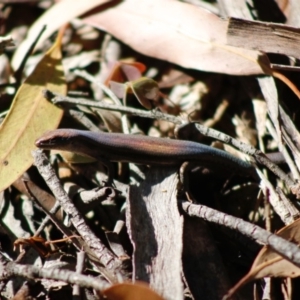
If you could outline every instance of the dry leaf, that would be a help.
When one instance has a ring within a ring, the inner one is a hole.
[[[267,105],[269,116],[271,119],[276,130],[279,146],[278,144],[280,151],[282,148],[282,137],[280,124],[279,119],[279,102],[277,90],[274,78],[269,76],[264,76],[266,77],[258,78],[258,82],[260,86],[262,92]]]
[[[276,1],[287,18],[287,25],[296,26],[294,27],[299,27],[300,23],[299,17],[300,11],[300,2],[296,0],[289,0],[288,2],[285,0],[278,0]]]
[[[152,103],[148,100],[157,101],[160,95],[159,92],[158,83],[152,79],[150,78],[142,77],[134,81],[127,83],[129,88],[131,89],[135,96],[138,100],[145,108],[150,109],[152,108]]]
[[[109,75],[108,74],[106,81],[105,79],[105,83],[108,87],[110,81],[112,81],[122,83],[129,81],[135,80],[141,77],[143,72],[146,70],[146,66],[144,64],[137,62],[126,62],[118,61],[113,63],[113,65],[109,66],[110,70]]]
[[[257,132],[259,137],[262,138],[265,136],[266,132],[266,128],[267,112],[267,107],[266,102],[259,99],[254,99],[252,100],[254,113],[255,114],[256,126]]]
[[[284,258],[276,253],[272,248],[268,246],[264,246],[259,253],[256,258],[248,274],[241,279],[228,293],[226,296],[229,297],[235,293],[238,289],[249,281],[258,279],[266,277],[287,277],[294,278],[300,276],[300,268],[296,266],[289,261]],[[284,227],[279,231],[278,230],[277,235],[291,242],[293,242],[299,245],[300,243],[300,218],[291,224]]]
[[[42,94],[42,90],[46,88],[54,92],[61,94],[66,94],[66,85],[64,79],[64,74],[61,62],[61,54],[60,45],[61,37],[59,36],[56,42],[43,58],[38,64],[33,72],[20,87],[14,99],[9,112],[0,128],[0,191],[6,188],[18,178],[30,167],[33,162],[31,152],[35,147],[33,142],[47,130],[54,129],[58,126],[63,114],[63,111],[46,100]]]
[[[147,284],[141,282],[133,284],[129,283],[127,283],[117,284],[103,291],[103,295],[107,297],[108,300],[139,300],[141,299],[146,300],[162,300],[164,299],[155,292],[149,288]]]
[[[47,28],[46,29],[40,38],[38,43],[36,47],[42,44],[45,39],[47,38],[57,30],[63,25],[67,23],[73,19],[100,5],[105,4],[111,0],[88,0],[90,1],[82,0],[63,0],[58,2],[49,9],[33,24],[28,32],[27,37],[18,47],[13,57],[11,64],[16,71],[18,68],[25,54],[30,47],[38,35],[42,27],[46,24]]]
[[[300,58],[300,53],[295,45],[299,44],[300,38],[300,29],[294,27],[278,24],[264,22],[252,21],[234,18],[231,18],[229,22],[227,37],[228,45],[266,52],[273,53],[278,53],[289,56],[292,56],[296,58]]]
[[[160,95],[158,84],[157,82],[150,78],[142,77],[136,80],[127,82],[123,84],[114,81],[110,81],[110,87],[114,94],[123,99],[124,104],[126,104],[126,97],[128,93],[133,93],[141,105],[147,109],[151,109],[153,107],[151,102],[148,100],[157,101]]]
[[[134,49],[146,55],[178,64],[186,68],[190,68],[202,70],[236,75],[259,74],[263,73],[260,66],[257,63],[258,52],[244,49],[231,47],[226,45],[226,31],[228,22],[205,10],[186,3],[173,0],[138,0],[126,0],[117,5],[85,18],[84,22],[106,31],[113,35]]]

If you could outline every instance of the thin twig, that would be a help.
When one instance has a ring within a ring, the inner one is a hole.
[[[261,164],[265,166],[275,174],[282,180],[283,180],[296,196],[300,198],[297,182],[292,179],[274,163],[266,157],[264,153],[250,145],[237,140],[228,135],[214,129],[205,126],[201,124],[195,123],[197,130],[201,133],[206,136],[212,137],[232,146],[242,152],[253,157]],[[163,113],[157,110],[146,111],[129,107],[107,104],[84,99],[76,99],[68,97],[55,95],[50,91],[46,90],[44,93],[45,97],[56,104],[63,103],[70,103],[78,105],[82,105],[96,107],[109,110],[117,111],[128,114],[147,118],[164,120],[179,125],[184,125],[185,121],[182,117],[178,117]]]
[[[115,281],[117,276],[122,270],[121,266],[122,262],[112,254],[110,250],[102,243],[90,229],[81,215],[66,193],[63,189],[59,180],[56,175],[56,174],[46,156],[42,151],[38,150],[37,151],[33,151],[33,155],[36,166],[57,200],[60,204],[64,211],[71,216],[71,220],[74,226],[77,230],[80,235],[87,245],[90,248],[101,264],[105,266],[108,272],[107,276],[109,280]]]
[[[294,178],[297,179],[299,179],[300,177],[299,172],[295,164],[284,145],[283,144],[280,150],[280,151],[284,157],[292,173]],[[272,136],[275,141],[279,144],[278,136],[277,135],[275,129],[272,124],[270,120],[267,120],[266,122],[266,126]],[[288,135],[287,137],[289,138]]]
[[[287,186],[291,189],[298,183],[292,179],[283,171],[279,167],[266,157],[264,153],[257,149],[252,146],[233,138],[232,137],[214,129],[208,128],[200,124],[196,124],[195,126],[203,135],[211,137],[230,145],[244,153],[254,157],[258,162],[265,166],[275,174],[282,180],[286,183]]]
[[[293,220],[288,209],[285,205],[285,204],[278,196],[273,186],[264,174],[264,173],[259,170],[257,170],[257,172],[261,180],[261,184],[260,184],[262,192],[265,194],[266,201],[268,201],[272,206],[274,210],[278,215],[281,219],[284,224],[288,224],[292,222],[293,222]]]
[[[83,251],[81,251],[77,253],[77,257],[76,272],[78,274],[82,274],[83,271],[85,266],[85,252]],[[73,290],[72,293],[73,299],[79,299],[80,297],[80,286],[76,284],[73,286]]]
[[[288,199],[279,186],[278,188],[277,186],[276,191],[283,202],[285,206],[289,212],[289,214],[292,218],[290,222],[288,223],[284,223],[287,225],[291,223],[300,217],[300,213],[298,209],[295,206],[290,199]]]
[[[251,223],[245,221],[239,218],[226,214],[203,205],[197,205],[187,201],[179,202],[181,207],[186,214],[192,217],[198,217],[217,224],[225,226],[234,230],[236,230],[252,239],[261,244],[268,245],[276,252],[296,265],[300,267],[300,250],[297,245],[286,240],[277,235],[273,234],[266,230],[258,226]]]
[[[32,279],[33,278],[42,278],[47,279],[60,280],[72,284],[76,284],[81,287],[90,288],[100,291],[109,287],[110,285],[106,282],[98,278],[94,278],[90,276],[83,275],[72,271],[54,268],[40,268],[30,265],[25,265],[17,264],[13,262],[8,262],[5,268],[6,272],[6,276],[1,278],[2,280],[9,277],[14,276],[19,276]]]
[[[105,92],[113,101],[116,105],[118,105],[122,106],[122,104],[118,97],[105,85],[102,83],[96,80],[97,79],[85,71],[83,70],[74,70],[74,73],[79,76],[95,84]]]
[[[97,102],[90,100],[79,98],[74,98],[57,95],[48,90],[44,90],[43,93],[45,98],[46,98],[55,104],[66,103],[71,103],[71,104],[95,107],[112,111],[115,111],[126,114],[136,116],[153,119],[158,119],[167,121],[179,125],[184,123],[184,119],[180,117],[176,117],[176,116],[163,113],[158,110],[154,110],[148,111],[140,109],[136,109],[131,107],[119,106],[121,105],[108,104],[104,102]]]

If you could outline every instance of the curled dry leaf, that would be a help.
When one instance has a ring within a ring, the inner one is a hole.
[[[146,66],[144,64],[137,62],[126,62],[118,61],[113,63],[113,65],[109,66],[110,70],[109,75],[108,74],[106,81],[105,79],[105,83],[108,87],[110,81],[112,81],[122,83],[129,81],[135,80],[141,77],[143,72],[146,70]]]
[[[226,297],[231,297],[238,289],[249,281],[258,279],[266,277],[287,277],[294,278],[300,276],[300,268],[276,253],[275,251],[268,246],[264,246],[259,253],[256,258],[248,274],[241,279],[228,293]],[[291,224],[284,227],[276,233],[281,237],[289,241],[300,245],[300,218]]]
[[[66,94],[66,87],[63,69],[61,62],[61,52],[60,48],[61,42],[61,36],[59,36],[53,47],[49,50],[38,64],[33,72],[20,87],[14,99],[9,112],[0,128],[0,191],[6,188],[10,185],[17,179],[30,167],[33,162],[31,151],[35,148],[34,141],[46,131],[57,127],[63,115],[63,111],[46,100],[41,93],[44,88],[60,94]]]
[[[142,0],[138,1],[134,0],[126,0],[117,5],[108,8],[83,19],[87,24],[92,25],[108,32],[128,45],[137,51],[149,56],[175,63],[187,68],[237,75],[259,74],[264,73],[257,61],[259,52],[232,47],[226,45],[226,32],[228,22],[205,10],[186,3],[173,0]]]
[[[129,85],[130,88],[138,100],[142,105],[148,109],[152,109],[152,105],[149,100],[157,101],[159,97],[159,92],[158,83],[152,79],[151,78],[141,77],[140,79],[130,82]]]
[[[123,98],[124,105],[126,102],[126,97],[128,93],[133,93],[142,106],[143,106],[147,109],[151,109],[153,107],[151,102],[148,100],[157,101],[160,95],[158,84],[157,82],[150,78],[142,77],[136,80],[127,82],[123,84],[114,81],[110,81],[110,88],[119,98]]]

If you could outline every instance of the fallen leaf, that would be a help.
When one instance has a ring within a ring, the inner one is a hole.
[[[112,0],[88,0],[90,1],[82,0],[63,0],[58,2],[49,9],[33,24],[28,32],[27,37],[18,47],[12,59],[11,64],[15,71],[19,66],[25,54],[30,47],[38,35],[42,27],[46,24],[47,28],[42,35],[39,40],[36,47],[39,47],[45,40],[47,38],[62,26],[78,16],[79,16],[96,7],[111,1]]]
[[[226,45],[226,33],[228,22],[205,10],[186,3],[173,0],[164,0],[163,2],[159,0],[126,0],[117,5],[111,7],[89,16],[83,19],[84,22],[108,32],[137,51],[149,56],[164,60],[189,68],[207,71],[238,75],[255,74],[259,74],[264,73],[257,62],[259,52],[255,51],[232,47]]]
[[[117,284],[103,291],[103,295],[107,297],[108,300],[139,300],[141,299],[146,300],[162,300],[164,299],[155,292],[149,288],[147,284],[141,282],[133,284],[129,283],[127,283]]]
[[[135,80],[141,77],[143,72],[146,70],[146,66],[144,64],[137,62],[126,62],[118,61],[113,63],[113,65],[109,66],[110,70],[109,75],[108,74],[106,81],[105,79],[105,83],[108,87],[110,81],[112,81],[122,83],[129,81]]]
[[[153,107],[151,102],[148,100],[157,101],[160,95],[158,84],[157,82],[150,78],[142,77],[136,80],[127,82],[123,84],[114,81],[110,81],[110,87],[114,94],[118,96],[119,98],[123,98],[123,102],[126,106],[126,97],[128,93],[133,93],[142,106],[143,106],[147,109],[151,109]]]
[[[140,103],[140,104],[144,106],[145,108],[150,109],[153,107],[151,102],[148,100],[157,101],[160,95],[159,92],[158,83],[152,79],[150,78],[142,77],[134,81],[132,81],[128,83],[128,87],[132,90],[133,93]]]
[[[4,190],[23,174],[29,168],[33,162],[31,152],[35,147],[33,142],[47,130],[54,129],[58,126],[63,114],[63,111],[46,100],[41,93],[44,88],[60,94],[66,94],[66,87],[63,69],[61,62],[61,52],[60,48],[61,42],[61,36],[59,36],[55,44],[49,50],[38,64],[32,74],[26,79],[17,92],[9,112],[0,127],[0,191]]]
[[[271,119],[276,130],[277,135],[278,139],[278,146],[280,150],[281,150],[283,146],[282,143],[282,138],[280,122],[279,117],[279,102],[277,90],[274,77],[269,76],[264,76],[266,77],[259,78],[257,79],[261,89],[262,93],[267,104],[268,111],[270,119]]]
[[[258,254],[248,274],[243,277],[226,295],[227,298],[231,297],[239,288],[248,282],[254,280],[266,277],[285,277],[294,278],[300,276],[300,268],[295,265],[281,256],[270,247],[265,245]],[[291,242],[293,242],[299,245],[300,243],[300,219],[298,219],[290,224],[284,227],[279,231],[275,234]]]
[[[300,7],[300,2],[298,1],[291,1],[280,0],[276,1],[282,11],[287,18],[287,25],[296,26],[294,27],[299,27],[300,23],[299,19]]]

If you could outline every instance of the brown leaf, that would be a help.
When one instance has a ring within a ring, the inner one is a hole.
[[[127,93],[133,93],[142,106],[148,109],[152,109],[152,103],[148,100],[157,101],[160,95],[158,84],[157,82],[150,78],[142,77],[136,80],[127,82],[123,84],[114,81],[110,81],[110,87],[114,94],[118,96],[119,98],[123,98],[124,104],[126,104],[126,97]]]
[[[136,80],[142,76],[141,74],[146,70],[146,66],[144,64],[137,62],[127,62],[117,61],[119,62],[114,62],[114,64],[109,68],[111,69],[107,78],[104,83],[108,86],[110,81],[121,83],[128,81]]]
[[[134,49],[146,55],[178,64],[186,68],[190,68],[208,71],[239,75],[252,74],[259,74],[263,73],[260,66],[257,63],[258,52],[231,47],[226,45],[226,37],[227,21],[221,19],[205,10],[186,3],[173,0],[165,0],[163,3],[159,0],[126,0],[117,5],[85,18],[84,22],[106,31],[113,35]]]
[[[139,299],[148,300],[162,300],[164,299],[155,292],[148,287],[149,286],[144,283],[140,282],[135,284],[127,283],[117,284],[103,291],[103,295],[107,297],[108,300],[141,300]]]

